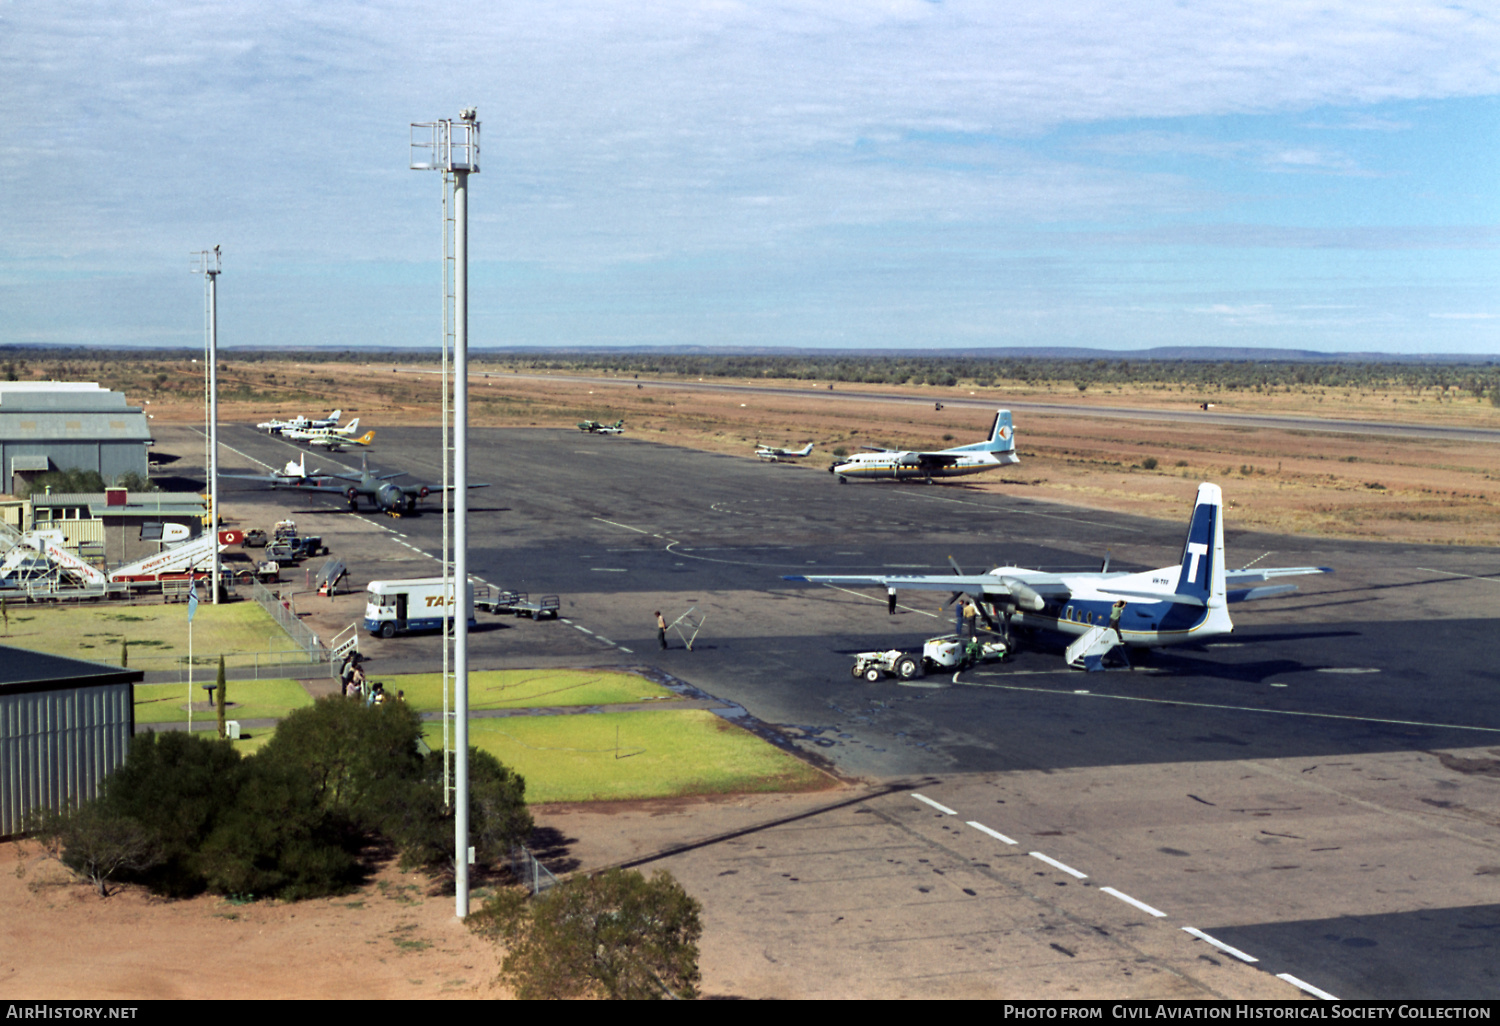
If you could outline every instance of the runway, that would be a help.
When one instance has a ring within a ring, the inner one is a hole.
[[[1202,424],[1258,429],[1491,443],[1500,443],[1500,429],[1492,428],[1409,423],[1401,420],[1363,420],[1202,410],[1193,402],[1184,401],[1179,409],[1166,409],[1016,401],[955,395],[941,397],[942,406],[992,411],[1000,404],[1016,413],[1077,417]],[[669,389],[789,398],[816,399],[820,402],[855,402],[931,406],[936,397],[884,392],[828,389],[825,384],[798,389],[781,386],[744,385],[710,381],[639,380],[600,376],[518,373],[494,376],[510,380],[572,381],[583,384],[625,387],[634,383],[644,389]],[[397,368],[406,373],[439,373],[419,368]],[[482,380],[479,374],[471,374],[471,380]]]
[[[1500,674],[1492,651],[1500,602],[1500,553],[1486,549],[1379,545],[1244,533],[1225,523],[1229,564],[1332,565],[1337,574],[1299,579],[1299,595],[1234,607],[1235,635],[1201,647],[1160,650],[1131,672],[1081,674],[1062,667],[1060,640],[1044,641],[1005,664],[915,683],[870,685],[849,676],[852,652],[919,644],[951,628],[951,613],[910,601],[888,617],[883,596],[784,582],[785,573],[946,572],[950,555],[968,570],[1000,564],[1095,570],[1108,550],[1112,568],[1139,569],[1176,562],[1190,510],[1171,522],[1086,511],[952,485],[840,485],[819,467],[772,464],[572,431],[474,429],[470,458],[474,478],[493,486],[474,494],[470,564],[476,577],[506,588],[562,595],[563,623],[482,621],[472,638],[473,666],[652,664],[752,713],[850,777],[920,781],[919,793],[955,813],[924,812],[985,844],[1006,846],[967,821],[1018,841],[1112,889],[1340,997],[1492,996],[1500,979],[1493,937],[1500,932]],[[358,580],[433,572],[442,534],[439,516],[363,517],[361,552],[343,553]],[[408,471],[402,482],[437,482],[437,429],[382,429],[371,468]],[[671,619],[691,607],[704,624],[693,650],[656,650],[654,610]],[[293,446],[232,426],[220,435],[243,456],[279,467]],[[298,497],[313,528],[353,522],[338,497]],[[432,638],[371,642],[375,659],[438,651]],[[358,455],[309,456],[309,466],[358,466]],[[263,501],[237,489],[226,501]]]

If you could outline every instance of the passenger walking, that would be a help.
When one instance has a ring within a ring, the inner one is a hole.
[[[666,623],[661,612],[656,610],[655,614],[658,639],[660,649],[665,650],[669,647],[666,638]]]

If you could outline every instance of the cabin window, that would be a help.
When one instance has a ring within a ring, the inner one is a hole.
[[[1068,620],[1074,620],[1074,607],[1068,606],[1065,611],[1065,618]]]

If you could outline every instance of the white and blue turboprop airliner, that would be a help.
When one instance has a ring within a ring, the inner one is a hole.
[[[919,479],[930,483],[935,478],[963,476],[979,473],[1020,462],[1015,450],[1014,431],[1009,410],[998,410],[987,441],[936,451],[904,451],[865,446],[873,451],[857,454],[832,465],[829,469],[840,481],[888,479],[903,480]]]
[[[1006,565],[978,575],[788,576],[785,580],[845,586],[881,586],[887,590],[890,612],[894,613],[898,589],[913,589],[966,595],[999,616],[1006,626],[1046,629],[1076,636],[1067,651],[1067,663],[1087,669],[1101,669],[1103,658],[1118,646],[1148,648],[1198,642],[1232,632],[1229,604],[1284,595],[1298,590],[1293,584],[1264,584],[1273,578],[1332,572],[1328,567],[1257,568],[1225,571],[1221,489],[1207,482],[1200,486],[1180,563],[1138,573],[1107,571],[1056,574]],[[1113,604],[1122,599],[1126,602],[1117,633],[1108,626]]]

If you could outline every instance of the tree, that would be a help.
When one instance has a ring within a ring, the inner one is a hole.
[[[525,780],[490,754],[472,746],[469,750],[469,833],[477,863],[491,864],[500,860],[532,833],[534,823],[525,805]],[[401,869],[421,868],[452,870],[454,853],[453,815],[443,801],[443,753],[430,751],[423,762],[421,778],[413,781],[407,797],[388,806],[381,829],[402,850]]]
[[[43,813],[33,824],[33,836],[42,843],[49,857],[55,858],[76,875],[88,879],[101,897],[109,896],[109,883],[121,873],[142,873],[158,865],[162,859],[161,845],[155,834],[132,818],[119,814],[91,800],[77,807]]]
[[[694,998],[699,978],[697,941],[701,935],[700,906],[668,872],[658,871],[649,881],[637,871],[614,870],[592,877],[575,877],[532,900],[518,890],[505,890],[469,919],[470,927],[483,936],[509,944],[501,974],[522,1000],[591,997],[619,999],[650,999],[668,996]]]
[[[221,740],[226,739],[227,735],[226,722],[226,683],[224,658],[221,653],[218,664],[216,694],[216,706],[218,735]]]

